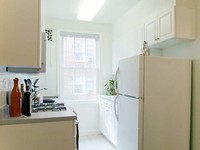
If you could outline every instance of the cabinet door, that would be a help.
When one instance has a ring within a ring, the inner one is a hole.
[[[155,17],[155,18],[145,23],[145,41],[148,42],[149,45],[151,45],[155,43],[157,39],[157,17]]]
[[[100,131],[105,135],[107,135],[106,130],[105,121],[105,117],[106,109],[104,105],[102,104],[102,100],[100,100],[100,108],[99,106],[100,110],[99,108],[100,113],[99,114],[100,118],[98,119],[100,119],[99,124],[100,122],[99,127],[100,125]]]
[[[14,0],[1,0],[0,3],[0,51],[1,55],[0,57],[1,61],[0,62],[0,66],[11,66],[32,67],[40,67],[40,0],[22,0],[18,1]]]
[[[111,141],[116,147],[117,145],[117,121],[113,110],[111,110],[111,121],[110,136]]]
[[[158,37],[159,42],[162,41],[166,40],[175,36],[174,31],[174,9],[171,9],[167,11],[158,16]]]
[[[111,108],[106,107],[105,118],[105,123],[107,136],[106,136],[111,142],[111,116],[112,118],[111,114],[112,116],[110,109]]]
[[[114,110],[114,102],[103,98],[99,98],[100,114],[99,113],[100,117],[100,130],[105,137],[112,143],[115,145],[116,145],[117,139],[117,121],[115,117]]]
[[[76,150],[75,145],[75,124],[74,120],[69,120],[67,121],[46,122],[30,123],[24,124],[2,125],[0,127],[0,145],[0,149],[3,150]]]

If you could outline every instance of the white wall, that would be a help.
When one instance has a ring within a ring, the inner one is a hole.
[[[113,56],[113,73],[116,68],[118,59],[121,58],[138,54],[137,43],[137,35],[138,29],[143,23],[146,18],[150,18],[155,15],[159,12],[175,3],[175,0],[141,0],[136,6],[131,9],[113,25],[112,36],[113,41],[112,42],[113,50],[112,48]],[[191,150],[199,150],[200,146],[200,125],[199,127],[200,121],[200,81],[200,0],[196,0],[197,16],[197,22],[198,30],[197,40],[184,43],[161,50],[156,51],[151,49],[151,55],[160,55],[176,57],[181,57],[188,58],[193,60],[193,69],[192,74],[193,72],[192,83],[192,123],[191,132],[192,130],[191,139]]]
[[[51,80],[49,77],[49,81],[53,82],[54,88],[53,86],[54,93],[53,90],[46,94],[50,95],[53,92],[54,94],[55,90],[58,96],[57,70],[58,72],[57,63],[59,61],[57,58],[57,54],[59,50],[59,46],[60,42],[58,36],[59,31],[78,32],[91,33],[95,33],[100,34],[100,38],[101,43],[100,52],[98,52],[100,57],[100,60],[98,68],[99,72],[99,89],[101,89],[97,92],[101,93],[103,92],[102,90],[104,86],[104,85],[111,76],[111,26],[107,25],[99,24],[94,24],[85,22],[77,21],[69,21],[50,18],[45,18],[45,23],[46,29],[50,29],[53,30],[53,40],[52,42],[48,42],[48,50],[47,54],[48,62],[47,72],[48,76],[51,76]]]
[[[98,134],[100,133],[99,128],[99,105],[97,101],[96,102],[92,102],[88,103],[89,102],[77,103],[69,103],[74,109],[77,113],[78,123],[79,121],[79,127],[80,135],[85,135]]]
[[[57,66],[59,61],[57,56],[59,49],[59,44],[60,42],[58,36],[59,31],[77,32],[90,33],[95,33],[100,34],[100,42],[101,40],[100,50],[98,53],[100,57],[98,68],[99,71],[98,76],[99,76],[98,83],[99,87],[98,94],[101,94],[105,91],[103,91],[105,83],[111,78],[111,66],[112,68],[111,61],[111,25],[95,24],[78,21],[77,22],[73,21],[56,19],[52,18],[45,18],[45,23],[46,29],[50,29],[53,30],[53,41],[48,43],[47,55],[48,60],[47,61],[47,71],[46,75],[41,78],[41,82],[49,88],[51,88],[44,95],[58,95],[58,73],[57,75],[58,70]],[[83,135],[88,134],[94,134],[99,132],[99,124],[98,126],[99,118],[99,110],[97,102],[84,102],[80,103],[74,102],[70,102],[70,105],[77,111],[80,129],[80,133]]]

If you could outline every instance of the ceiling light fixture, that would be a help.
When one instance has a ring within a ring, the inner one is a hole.
[[[85,1],[81,7],[79,11],[79,15],[78,13],[77,17],[79,20],[87,21],[91,21],[103,5],[106,0],[85,0]]]

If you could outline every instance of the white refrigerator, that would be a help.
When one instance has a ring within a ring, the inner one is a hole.
[[[117,96],[115,100],[115,112],[118,123],[117,150],[189,150],[190,140],[190,120],[191,86],[191,60],[153,56],[147,56],[139,55],[133,57],[127,58],[119,61],[119,67],[116,74],[117,86],[116,85]]]

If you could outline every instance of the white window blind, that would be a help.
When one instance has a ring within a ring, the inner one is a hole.
[[[61,97],[63,97],[70,100],[90,100],[95,99],[96,95],[96,91],[97,69],[97,59],[96,55],[97,51],[97,42],[99,38],[99,36],[95,34],[76,33],[66,32],[61,32],[62,46],[61,59],[61,63],[60,67],[61,71],[60,78],[62,83],[60,88],[63,92]]]

